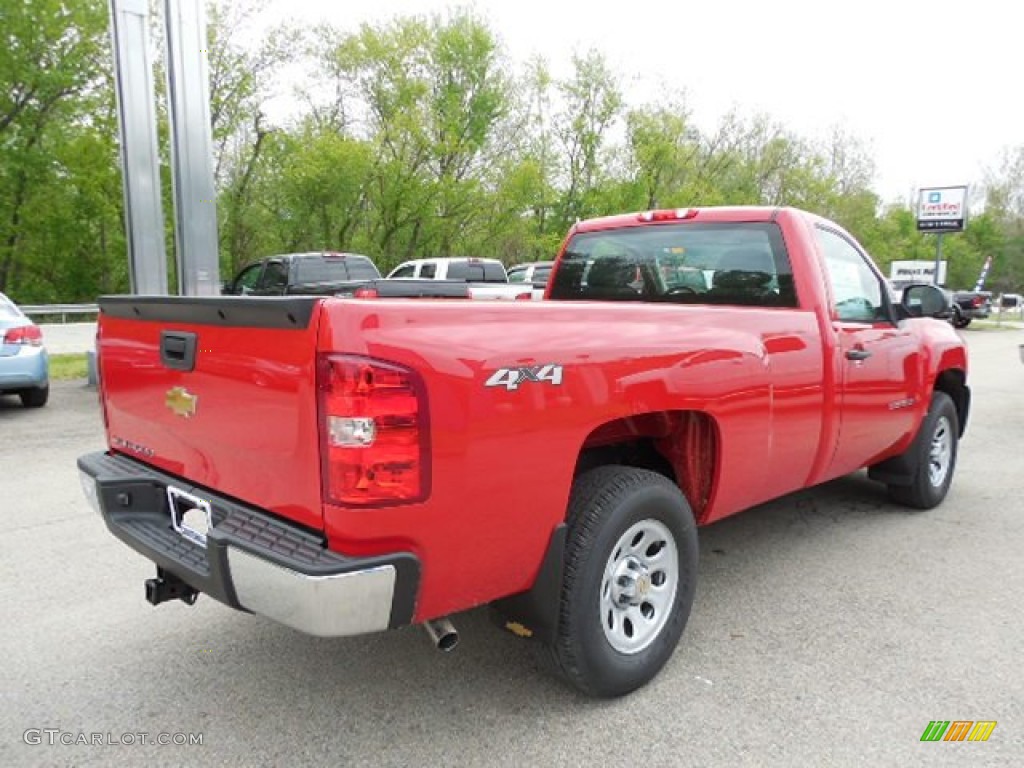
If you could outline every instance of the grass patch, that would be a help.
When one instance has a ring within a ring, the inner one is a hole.
[[[983,320],[973,320],[969,327],[964,330],[971,331],[1014,331],[1021,329],[1021,322],[1015,318],[1012,320],[1004,320],[1000,323],[996,319],[990,318]]]
[[[86,354],[57,354],[49,356],[49,375],[52,380],[64,380],[83,379],[87,378],[88,368]]]

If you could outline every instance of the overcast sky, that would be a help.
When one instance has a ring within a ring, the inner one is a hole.
[[[875,189],[887,200],[906,199],[915,188],[981,182],[985,168],[995,165],[1003,149],[1024,144],[1024,89],[1020,82],[1024,61],[1020,6],[1013,0],[861,0],[854,2],[795,0],[710,0],[706,2],[654,2],[495,0],[450,3],[443,0],[269,0],[264,21],[326,22],[355,31],[365,21],[375,25],[401,15],[443,13],[454,7],[471,7],[498,34],[509,56],[518,64],[537,54],[547,59],[555,76],[568,75],[572,53],[600,50],[620,77],[627,101],[638,104],[651,100],[662,82],[683,91],[697,122],[707,128],[733,107],[746,117],[765,112],[808,139],[826,135],[837,125],[865,142],[876,161]]]

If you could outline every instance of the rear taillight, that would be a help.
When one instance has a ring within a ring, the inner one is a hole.
[[[3,343],[8,344],[18,344],[34,346],[43,346],[42,333],[38,326],[32,325],[7,329],[3,337]]]
[[[327,502],[344,505],[381,505],[420,501],[429,494],[429,457],[425,390],[418,374],[403,367],[369,358],[344,355],[329,355],[320,357],[318,368],[319,406],[320,410],[324,497]]]
[[[976,308],[981,308],[984,304],[984,297],[980,296],[975,296],[972,300],[972,306]]]
[[[375,288],[365,287],[360,287],[353,294],[355,298],[378,298],[379,294]]]

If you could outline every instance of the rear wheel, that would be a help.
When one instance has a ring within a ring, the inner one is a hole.
[[[892,499],[902,504],[920,509],[930,509],[941,503],[947,494],[954,474],[958,448],[959,420],[955,406],[951,398],[944,392],[935,392],[927,414],[914,441],[908,449],[914,459],[915,470],[908,485],[891,485],[887,488]]]
[[[687,621],[693,601],[697,571],[697,536],[692,511],[677,486],[662,475],[646,470],[621,466],[602,466],[582,474],[574,483],[569,506],[569,526],[558,630],[550,649],[557,668],[572,685],[591,696],[610,697],[624,695],[647,683],[660,671],[675,649]]]
[[[48,384],[42,387],[20,390],[19,395],[23,406],[34,408],[43,406],[48,402],[49,389]]]

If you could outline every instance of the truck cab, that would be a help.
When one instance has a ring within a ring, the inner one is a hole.
[[[222,287],[222,295],[247,296],[274,296],[302,294],[318,295],[332,293],[340,286],[381,278],[380,272],[369,257],[359,254],[339,252],[309,252],[270,256],[244,267]]]
[[[470,282],[483,282],[506,283],[508,278],[504,265],[498,259],[469,257],[445,257],[441,258],[422,258],[404,262],[387,274],[387,279],[399,279],[410,278],[444,280],[456,280]]]

